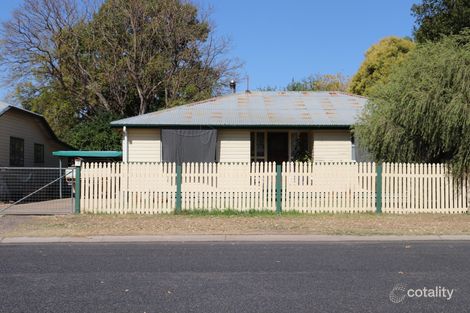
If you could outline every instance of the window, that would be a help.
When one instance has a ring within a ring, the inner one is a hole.
[[[43,164],[44,162],[44,145],[35,143],[34,146],[34,163],[37,164]]]
[[[251,157],[251,161],[254,162],[263,162],[266,160],[265,155],[265,132],[252,132],[251,135],[250,145]]]
[[[291,135],[291,160],[296,161],[307,161],[310,157],[308,139],[308,133],[306,132],[292,132]]]
[[[16,166],[20,167],[24,166],[24,139],[20,138],[12,137],[10,137],[10,166]]]

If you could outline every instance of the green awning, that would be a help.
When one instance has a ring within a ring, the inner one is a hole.
[[[81,157],[86,158],[84,157],[95,158],[115,158],[122,157],[122,152],[120,151],[54,151],[53,154],[54,156],[63,157]]]

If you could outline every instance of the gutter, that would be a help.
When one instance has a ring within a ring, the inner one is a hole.
[[[307,129],[305,128],[314,129],[351,129],[352,125],[271,125],[267,124],[245,125],[184,125],[172,124],[174,125],[156,124],[137,124],[133,125],[125,124],[111,124],[112,129],[113,128],[127,127],[132,128],[158,128],[181,129],[195,129],[193,128],[202,129],[264,129],[268,128],[277,129]]]

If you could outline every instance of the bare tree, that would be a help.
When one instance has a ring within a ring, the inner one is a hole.
[[[120,115],[141,114],[153,109],[208,97],[220,91],[225,79],[235,77],[241,64],[225,57],[229,45],[227,41],[215,38],[207,16],[191,3],[178,0],[109,0],[105,1],[51,0],[26,0],[21,8],[15,11],[11,20],[2,25],[0,51],[1,61],[8,69],[7,81],[15,84],[24,81],[33,82],[37,88],[46,87],[58,91],[74,103],[77,111],[86,116],[102,110],[116,113]]]
[[[80,5],[76,0],[25,0],[21,8],[14,12],[11,20],[3,23],[1,30],[1,64],[9,68],[5,80],[11,84],[22,82],[34,82],[37,89],[55,84],[55,88],[60,88],[62,92],[70,94],[76,101],[84,105],[90,101],[84,90],[76,87],[81,83],[89,87],[93,87],[93,80],[84,76],[80,77],[69,75],[68,69],[74,67],[83,71],[85,67],[83,63],[84,58],[80,55],[81,49],[80,45],[83,34],[78,33],[77,25],[86,25],[92,17],[98,2],[94,1],[81,1]],[[105,100],[103,105],[107,106]]]

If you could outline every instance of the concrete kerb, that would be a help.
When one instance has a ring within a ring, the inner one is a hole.
[[[420,236],[376,235],[372,236],[328,235],[244,235],[225,235],[154,235],[132,236],[98,236],[76,237],[4,237],[0,238],[0,244],[7,244],[36,243],[115,243],[138,242],[320,242],[382,242],[419,241],[470,241],[470,235],[426,235]]]

